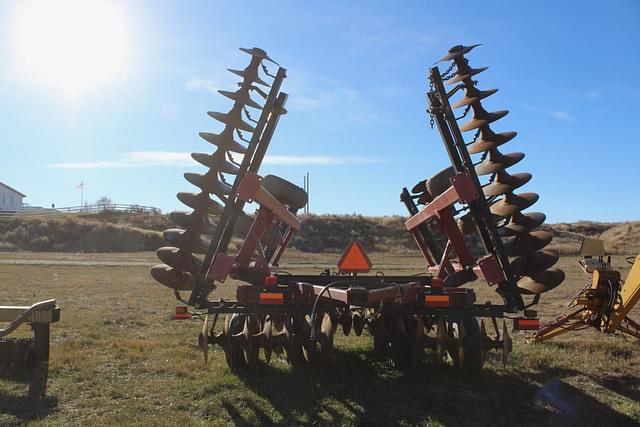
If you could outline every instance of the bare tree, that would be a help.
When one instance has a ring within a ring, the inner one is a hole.
[[[104,196],[100,198],[94,203],[98,206],[99,210],[100,209],[104,211],[109,209],[113,202],[108,196]]]

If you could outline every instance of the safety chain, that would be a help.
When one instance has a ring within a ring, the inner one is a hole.
[[[466,145],[468,146],[476,142],[481,132],[481,131],[480,127],[476,132],[472,140],[469,142],[464,145]]]
[[[234,164],[238,166],[241,164],[236,161],[231,153],[232,152],[227,151],[227,156],[229,161]]]
[[[250,113],[246,106],[243,106],[243,110],[247,117],[250,121],[257,124],[259,122],[256,120],[252,118],[251,113]]]
[[[456,73],[450,74],[455,66],[455,62],[452,62],[451,64],[444,73],[441,74],[441,78],[443,82],[449,80],[454,77],[455,77]]]
[[[456,117],[456,120],[459,120],[463,118],[467,115],[471,108],[471,104],[469,104],[465,109],[462,115],[458,117]]]
[[[247,143],[251,142],[245,138],[243,134],[240,130],[236,128],[237,129],[235,129],[238,136],[241,140]]]
[[[260,63],[261,67],[265,74],[270,77],[275,79],[276,76],[271,74],[268,69],[264,63]]]
[[[434,115],[431,110],[431,105],[427,110],[428,113],[430,118],[429,123],[430,129],[433,129],[435,121]],[[429,76],[429,90],[427,94],[429,96],[435,93],[433,80]]]

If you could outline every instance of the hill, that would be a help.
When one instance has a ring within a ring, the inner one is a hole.
[[[119,212],[106,213],[78,216],[48,217],[19,217],[0,222],[0,250],[64,251],[69,252],[117,252],[154,250],[164,244],[161,231],[175,226],[165,214],[135,214]],[[404,218],[399,216],[379,217],[369,217],[358,215],[302,215],[302,228],[292,241],[290,247],[307,252],[338,252],[343,250],[351,240],[357,240],[369,251],[387,251],[401,252],[417,250],[413,238],[404,229]],[[578,252],[582,239],[586,237],[604,239],[607,252],[619,254],[636,254],[640,252],[640,221],[624,223],[603,223],[587,221],[552,224],[542,227],[555,235],[550,248],[564,254],[574,254]]]

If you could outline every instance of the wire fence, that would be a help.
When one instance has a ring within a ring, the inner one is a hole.
[[[113,213],[144,214],[160,214],[161,210],[155,207],[139,205],[121,204],[109,203],[111,204],[98,204],[56,208],[50,208],[24,207],[20,210],[16,211],[0,211],[0,220],[5,219],[12,219],[18,217],[22,218],[27,217],[49,217],[73,215],[83,215]]]

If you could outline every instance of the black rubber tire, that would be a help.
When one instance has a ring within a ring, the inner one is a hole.
[[[262,183],[263,187],[277,199],[281,202],[290,207],[296,209],[300,209],[306,205],[308,201],[308,195],[302,188],[284,179],[274,175],[268,175],[263,178]]]
[[[451,179],[455,174],[452,167],[449,167],[442,170],[431,177],[426,181],[426,188],[430,195],[434,198],[438,196],[448,189],[451,185]]]

